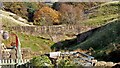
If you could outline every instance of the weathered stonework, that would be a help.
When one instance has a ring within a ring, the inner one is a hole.
[[[42,33],[40,34],[47,33],[55,34],[60,33],[64,34],[71,33],[77,34],[81,33],[82,30],[82,32],[92,29],[89,27],[77,25],[58,25],[56,26],[19,26],[9,27],[10,29],[15,30],[22,32],[29,32],[34,33],[32,32],[36,33],[40,33],[38,34]]]
[[[33,27],[29,26],[19,26],[9,27],[9,29],[14,31],[27,33],[28,34],[37,35],[38,37],[38,35],[43,37],[46,38],[47,36],[51,36],[53,38],[53,42],[54,40],[55,42],[63,40],[64,36],[72,37],[75,36],[80,33],[89,29],[88,27],[77,25],[58,25],[56,26],[31,26]]]

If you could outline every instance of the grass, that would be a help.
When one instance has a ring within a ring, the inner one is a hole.
[[[118,21],[119,20],[112,22],[103,27],[99,30],[95,32],[92,36],[88,37],[88,39],[83,42],[79,43],[80,44],[74,45],[74,46],[69,48],[70,50],[74,50],[79,48],[83,49],[87,50],[85,49],[93,48],[95,52],[92,54],[94,57],[101,60],[102,59],[103,60],[105,56],[110,54],[109,53],[115,50],[114,46],[112,45],[120,44],[120,29],[119,24],[120,26],[120,20]]]
[[[20,25],[10,19],[3,17],[2,18],[3,25],[7,27],[12,26],[18,26]]]
[[[50,51],[50,46],[54,43],[52,41],[43,39],[41,37],[37,36],[27,35],[19,33],[17,33],[21,40],[22,46],[23,48],[27,47],[32,49],[34,51],[44,51],[42,52]]]
[[[108,22],[110,21],[118,19],[119,15],[118,16],[118,12],[120,12],[118,8],[119,6],[120,8],[120,3],[112,3],[114,4],[109,4],[102,6],[99,8],[96,9],[92,12],[93,13],[88,15],[89,19],[84,21],[85,22],[80,23],[81,26],[81,23],[84,27],[84,25],[90,27],[96,27],[100,26],[102,27],[99,31],[97,31],[85,41],[80,43],[73,42],[77,40],[76,39],[72,39],[67,41],[64,41],[60,42],[64,45],[63,46],[59,48],[64,49],[66,47],[70,49],[71,50],[77,49],[78,48],[89,49],[91,47],[95,49],[99,52],[101,50],[103,50],[104,53],[105,51],[108,52],[112,50],[113,48],[113,46],[108,46],[109,45],[113,43],[117,43],[120,42],[118,39],[117,41],[117,37],[119,40],[120,36],[117,35],[120,35],[116,33],[119,33],[119,28],[120,30],[119,25],[120,25],[118,21]],[[105,24],[109,24],[108,25],[104,27],[101,26],[107,25]],[[57,49],[57,45],[55,45],[56,47]],[[108,48],[108,50],[106,50],[107,48]],[[110,47],[110,50],[109,48],[108,47]]]
[[[93,27],[97,26],[100,26],[106,24],[107,22],[112,20],[118,18],[119,15],[117,14],[120,13],[119,8],[120,6],[120,2],[116,3],[114,3],[105,5],[93,10],[92,9],[92,13],[89,13],[88,16],[88,20],[86,20],[81,24],[83,24],[87,26],[95,26]]]
[[[61,42],[63,43],[63,46],[60,48],[64,49],[64,47],[70,47],[70,49],[75,49],[79,48],[88,49],[91,47],[92,47],[97,50],[102,50],[99,48],[103,48],[106,47],[109,43],[114,41],[118,35],[118,34],[115,33],[119,32],[119,25],[118,27],[119,23],[119,22],[116,21],[112,22],[108,22],[116,19],[118,19],[119,15],[118,14],[119,11],[118,10],[118,7],[120,7],[120,3],[112,3],[114,4],[110,4],[102,6],[99,8],[95,9],[95,11],[88,15],[89,17],[89,19],[84,21],[85,22],[80,23],[83,25],[90,27],[96,27],[101,26],[101,27],[107,24],[109,24],[98,31],[95,31],[97,32],[92,35],[94,36],[92,36],[88,39],[85,41],[81,43],[78,43],[74,42],[76,43],[71,43],[72,41],[76,41],[73,39],[68,41],[70,41],[70,42],[66,41]],[[118,41],[119,43],[119,40]]]
[[[100,16],[93,18],[87,20],[83,22],[84,25],[89,26],[95,26],[93,27],[98,26],[100,25],[100,26],[107,23],[109,21],[117,18],[118,16],[118,14],[110,14],[112,15]]]
[[[43,53],[52,51],[51,50],[50,47],[52,47],[50,46],[54,44],[55,43],[49,40],[43,39],[41,37],[37,36],[28,35],[23,33],[17,32],[13,32],[17,34],[20,39],[22,49],[23,48],[29,48],[34,52],[42,53],[41,52]],[[6,42],[8,41],[4,41],[4,43],[8,43]],[[11,41],[8,42],[9,44],[10,42]],[[12,40],[14,40],[13,38]]]
[[[11,26],[18,26],[20,24],[15,24],[17,23],[12,20],[5,17],[3,17],[1,16],[3,24],[4,25],[8,27]],[[9,17],[10,14],[11,13],[7,12],[0,10],[0,13],[4,15]]]
[[[15,32],[13,33],[17,34],[20,39],[21,43],[21,47],[24,48],[29,48],[34,52],[42,52],[43,53],[51,51],[50,46],[54,44],[55,43],[49,40],[44,39],[38,36],[36,36],[28,35],[23,33],[17,32]],[[9,28],[6,27],[17,26],[21,26],[14,21],[8,18],[2,17],[2,21],[4,26],[5,26],[5,29],[9,31]],[[7,45],[11,45],[10,44],[12,41],[12,39],[10,39],[3,42]],[[7,16],[8,16],[11,14],[4,12],[1,13]]]
[[[85,41],[81,43],[74,47],[75,48],[80,48],[78,47],[85,49],[87,49],[91,47],[95,49],[103,48],[104,47],[113,42],[117,42],[116,41],[120,42],[120,41],[116,40],[120,38],[120,34],[119,36],[120,32],[119,34],[120,30],[120,26],[119,28],[120,22],[120,21],[115,21],[111,23],[102,28],[98,31],[97,31],[90,37]]]
[[[70,48],[68,49],[72,50],[80,48],[84,49],[88,49],[92,47],[95,51],[95,55],[94,53],[93,55],[98,58],[105,56],[104,54],[106,53],[107,54],[114,50],[113,44],[119,44],[120,42],[120,29],[119,24],[120,26],[120,21],[116,21],[108,23],[107,22],[118,18],[118,12],[120,12],[118,8],[119,6],[120,8],[120,3],[114,3],[116,4],[111,4],[103,6],[97,9],[96,10],[96,11],[89,15],[89,19],[84,21],[82,24],[85,25],[90,26],[88,27],[95,26],[93,27],[97,26],[101,26],[100,30],[98,30],[84,41],[80,43],[76,44],[73,44],[71,45],[72,42],[69,43],[69,40],[66,42],[63,41],[62,44],[63,42],[64,47],[70,46]],[[23,48],[30,48],[32,51],[37,52],[42,52],[44,53],[50,51],[51,49],[50,50],[51,45],[55,45],[53,44],[55,43],[49,40],[43,39],[41,37],[37,36],[28,35],[23,33],[17,32],[16,33],[19,37],[22,45],[20,46]],[[13,22],[11,20],[4,18],[3,17],[4,24],[5,22],[7,26],[13,26],[13,24],[14,22],[10,24],[9,22]],[[103,27],[100,25],[104,25],[107,24],[107,25]],[[72,41],[74,42],[74,38]]]

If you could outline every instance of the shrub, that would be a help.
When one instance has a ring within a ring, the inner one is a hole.
[[[36,23],[34,24],[41,23],[43,25],[44,24],[45,25],[58,24],[59,24],[60,14],[60,13],[56,11],[51,8],[46,6],[47,7],[42,7],[42,8],[35,12],[34,16],[34,20]]]
[[[52,67],[53,66],[50,60],[47,56],[44,55],[37,57],[35,57],[30,61],[33,67],[34,66],[38,68],[45,67],[49,67],[47,66]]]

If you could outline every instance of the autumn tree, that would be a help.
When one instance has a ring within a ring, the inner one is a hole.
[[[59,24],[60,20],[59,22],[60,17],[60,13],[47,6],[43,7],[37,11],[36,11],[34,15],[34,19],[35,23],[33,24],[42,25],[46,25]]]
[[[83,6],[82,5],[72,6],[74,5],[65,4],[61,4],[59,11],[61,12],[61,17],[62,15],[61,19],[62,23],[70,24],[74,24],[78,23],[82,20],[83,14]]]
[[[86,14],[85,16],[85,11],[89,10],[89,9],[98,5],[102,3],[92,2],[64,2],[66,3],[61,2],[57,2],[55,3],[54,3],[52,8],[60,12],[62,17],[61,18],[61,22],[64,23],[69,24],[73,24],[80,23],[82,21],[87,19]]]

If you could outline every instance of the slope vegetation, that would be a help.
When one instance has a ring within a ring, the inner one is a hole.
[[[116,3],[108,3],[101,6],[93,10],[90,10],[88,14],[87,12],[88,19],[81,23],[82,24],[89,27],[95,28],[95,29],[87,31],[88,32],[81,33],[83,37],[81,38],[83,39],[79,39],[79,37],[75,38],[76,39],[67,40],[59,42],[62,45],[58,47],[56,43],[53,47],[52,45],[53,49],[54,47],[64,49],[68,48],[70,50],[75,50],[80,48],[81,49],[90,50],[93,56],[98,59],[101,60],[112,61],[116,62],[120,61],[119,57],[120,57],[119,53],[120,51],[120,29],[119,25],[120,25],[119,15],[118,15],[120,12],[119,10],[120,4],[119,2],[114,2]],[[115,58],[116,59],[111,59],[111,58]],[[82,42],[79,42],[80,41]]]
[[[23,19],[15,14],[10,12],[5,12],[7,11],[0,10],[0,16],[2,19],[2,23],[3,25],[8,27],[11,26],[32,26],[28,24],[26,24],[27,22],[27,20]]]
[[[108,23],[109,23],[109,21],[113,20],[119,17],[118,13],[120,13],[119,9],[120,5],[120,2],[116,1],[118,2],[114,2],[112,3],[110,2],[103,4],[96,8],[91,10],[88,10],[86,14],[88,18],[88,20],[85,20],[82,24],[92,27],[94,27],[104,25]]]
[[[74,49],[73,50],[78,48],[85,49],[89,49],[91,48],[96,52],[92,54],[97,58],[101,59],[102,58],[103,60],[103,55],[105,58],[105,56],[110,54],[112,51],[116,51],[116,50],[120,51],[120,29],[119,24],[120,26],[120,20],[118,21],[119,20],[112,22],[104,26],[98,30],[96,31],[89,37],[84,41],[80,43],[79,43],[76,45],[72,47],[70,47],[70,49]],[[107,57],[106,61],[108,59],[109,60]],[[115,57],[116,56],[112,57],[115,58]],[[120,59],[119,60],[120,62]]]

